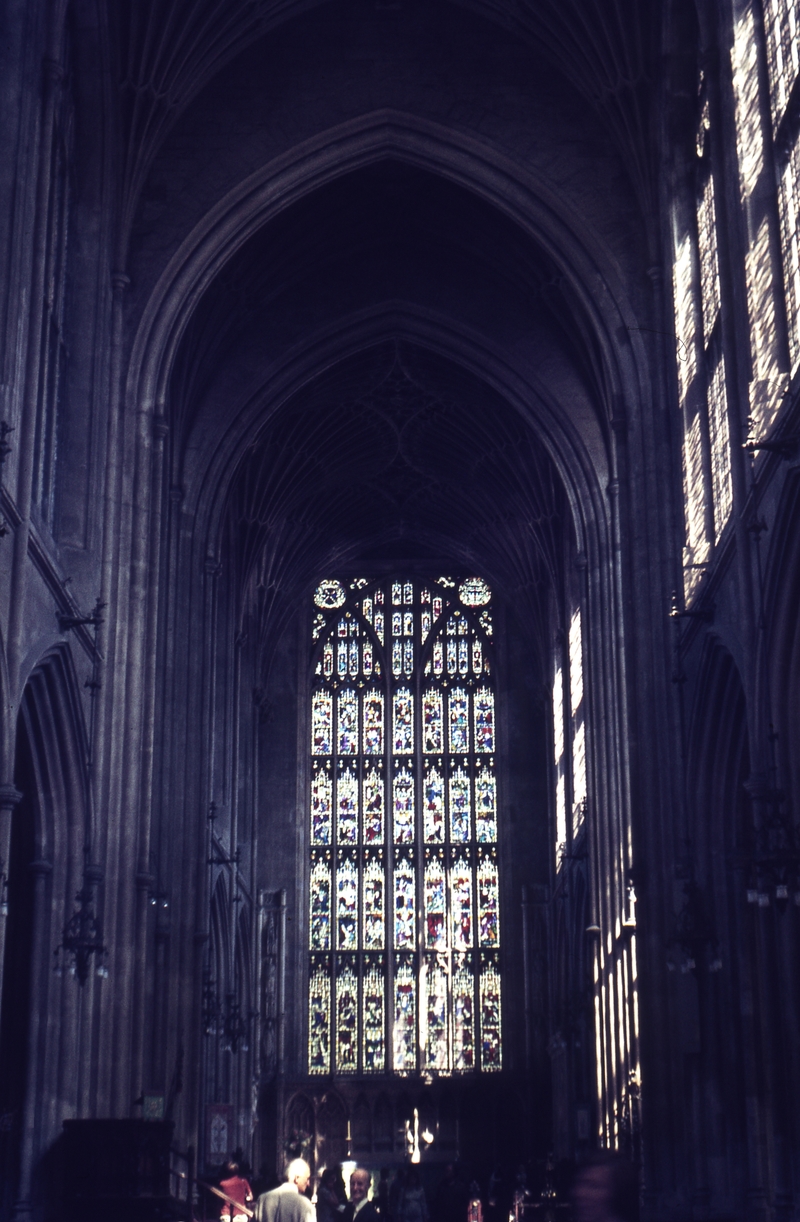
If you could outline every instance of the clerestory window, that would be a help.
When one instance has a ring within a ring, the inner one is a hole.
[[[322,581],[314,594],[313,675],[310,716],[310,834],[308,1064],[310,1074],[461,1073],[498,1070],[502,1067],[496,717],[492,657],[492,594],[480,577],[458,581],[443,577],[435,581]]]

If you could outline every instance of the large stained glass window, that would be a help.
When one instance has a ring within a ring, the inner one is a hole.
[[[310,713],[308,1060],[311,1074],[456,1073],[499,1070],[502,1066],[496,714],[492,658],[492,595],[482,578],[461,580],[322,581],[315,592],[312,635],[314,677]]]

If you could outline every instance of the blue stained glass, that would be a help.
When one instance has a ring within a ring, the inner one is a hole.
[[[358,977],[349,965],[338,970],[336,984],[336,1071],[344,1073],[357,1071],[358,1030]]]
[[[321,688],[312,694],[312,770],[310,796],[311,882],[309,902],[309,1072],[316,1074],[399,1073],[496,1071],[501,1069],[499,883],[497,856],[497,803],[495,711],[486,638],[492,631],[488,586],[470,578],[458,588],[458,597],[480,618],[481,635],[466,613],[430,588],[418,590],[420,642],[431,650],[424,660],[425,681],[416,695],[417,671],[424,669],[415,650],[415,595],[413,582],[394,582],[359,599],[360,617],[342,610],[333,633],[320,614],[313,622],[313,635],[320,640],[316,673],[339,691]],[[395,678],[389,707],[383,690],[369,687],[370,680],[380,683],[386,662]],[[423,754],[422,792],[417,810],[413,755],[421,747]],[[418,820],[425,847],[418,880],[413,853]],[[389,801],[392,813],[393,866],[385,860]],[[375,655],[375,637],[390,655],[386,661]],[[394,976],[384,956],[393,947]],[[391,1023],[391,1054],[387,1052],[387,1023]],[[337,763],[316,758],[337,755]]]
[[[363,829],[363,840],[365,845],[381,845],[384,841],[384,782],[381,774],[374,767],[364,777],[362,789]]]
[[[406,768],[402,768],[393,780],[393,813],[394,817],[393,828],[395,843],[406,843],[414,841],[414,779]]]
[[[351,689],[344,689],[338,693],[338,754],[356,754],[358,750],[358,698],[356,692]]]
[[[312,755],[329,755],[332,751],[332,696],[326,691],[316,691],[312,699]]]
[[[452,865],[450,871],[450,887],[452,934],[452,945],[454,949],[463,951],[471,948],[473,944],[472,917],[473,910],[472,899],[472,871],[467,861],[459,860]]]
[[[474,695],[475,721],[475,752],[488,753],[494,752],[494,697],[490,689],[484,687],[479,689]]]
[[[393,700],[394,750],[395,754],[403,754],[412,753],[414,749],[413,732],[413,700],[411,691],[406,688],[400,688],[395,692]]]
[[[449,746],[451,753],[457,754],[469,752],[469,731],[468,698],[467,694],[463,689],[455,688],[450,693],[448,702],[449,724]]]
[[[416,944],[415,911],[415,885],[414,870],[412,864],[404,859],[395,864],[394,877],[394,944],[396,949],[413,948]]]
[[[309,983],[309,1072],[326,1074],[330,1072],[330,981],[327,969],[319,965],[312,973]]]
[[[445,874],[442,861],[434,857],[426,863],[424,877],[424,902],[425,944],[428,949],[437,950],[447,950]]]
[[[424,838],[427,843],[442,843],[444,839],[444,784],[443,777],[434,767],[426,772],[424,787]]]
[[[448,1044],[448,980],[446,972],[434,960],[428,965],[425,993],[425,1016],[426,1024],[425,1057],[427,1068],[445,1072],[449,1067]]]
[[[393,1036],[393,1058],[395,1072],[410,1072],[416,1069],[416,982],[413,969],[409,964],[401,963],[396,970],[394,995],[395,993]]]
[[[483,666],[482,655],[482,643],[479,637],[475,637],[472,641],[472,666],[473,672],[477,677],[481,674]]]
[[[337,873],[337,945],[340,950],[356,950],[358,942],[358,878],[357,867],[353,861],[345,859],[339,862]]]
[[[363,947],[367,950],[383,950],[385,945],[385,881],[383,864],[379,858],[373,858],[366,865],[363,878]]]
[[[311,843],[327,845],[331,844],[332,820],[332,784],[330,775],[323,769],[318,769],[312,774],[311,791]]]
[[[382,692],[371,690],[364,694],[363,718],[364,750],[364,755],[382,755],[384,749],[383,740],[384,728],[384,697]]]
[[[425,691],[422,702],[423,722],[423,752],[428,753],[441,754],[443,750],[442,703],[442,694],[437,688],[430,688]]]
[[[498,878],[497,866],[492,858],[486,857],[479,862],[477,879],[478,889],[478,923],[479,943],[481,947],[494,948],[499,947],[499,923]]]
[[[329,950],[331,946],[331,885],[330,866],[326,859],[320,858],[313,866],[311,873],[310,904],[310,933],[309,942],[311,950]]]
[[[474,1012],[474,982],[472,970],[466,965],[462,965],[454,972],[453,985],[453,1066],[456,1071],[466,1072],[475,1068]]]
[[[363,1039],[364,1043],[363,1066],[365,1072],[385,1072],[385,967],[381,956],[378,961],[369,965],[364,975],[363,988]]]
[[[481,1050],[481,1068],[486,1071],[498,1070],[502,1067],[501,1058],[501,1011],[500,978],[496,966],[492,963],[488,963],[481,969],[480,984]]]
[[[470,783],[469,776],[463,769],[459,768],[450,776],[449,791],[450,817],[450,839],[454,842],[469,842],[471,832]]]
[[[476,776],[475,789],[476,839],[482,843],[492,843],[496,841],[497,835],[496,812],[496,778],[485,765]]]
[[[355,770],[348,768],[339,774],[337,781],[337,839],[340,844],[356,844],[358,837],[358,783]]]

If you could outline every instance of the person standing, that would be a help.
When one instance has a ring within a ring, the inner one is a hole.
[[[347,1204],[340,1200],[338,1189],[338,1181],[340,1177],[340,1171],[335,1167],[330,1167],[323,1170],[317,1191],[316,1212],[317,1222],[343,1222],[343,1217],[348,1208]]]
[[[371,1183],[371,1176],[369,1171],[364,1168],[356,1168],[352,1173],[350,1179],[350,1205],[345,1217],[347,1222],[352,1222],[357,1218],[359,1222],[380,1222],[380,1216],[376,1205],[368,1199]]]
[[[250,1215],[248,1211],[254,1197],[251,1188],[247,1179],[239,1175],[239,1165],[235,1162],[228,1162],[225,1168],[225,1178],[220,1181],[220,1190],[236,1204],[228,1203],[223,1204],[220,1215],[222,1222],[227,1222],[231,1219],[235,1222],[245,1222]],[[237,1210],[237,1206],[247,1207],[247,1212],[242,1209]]]
[[[422,1186],[418,1166],[412,1165],[407,1169],[404,1189],[399,1208],[399,1214],[395,1217],[394,1222],[428,1222],[428,1213],[426,1197]]]
[[[286,1174],[286,1181],[277,1188],[261,1195],[256,1203],[255,1212],[256,1222],[315,1222],[315,1208],[305,1195],[310,1179],[310,1168],[303,1159],[295,1159],[289,1164]]]

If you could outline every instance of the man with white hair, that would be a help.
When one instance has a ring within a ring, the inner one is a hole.
[[[286,1172],[286,1181],[277,1188],[261,1195],[258,1199],[255,1209],[255,1222],[315,1222],[315,1208],[304,1194],[310,1179],[310,1167],[303,1159],[295,1159],[289,1165]]]

